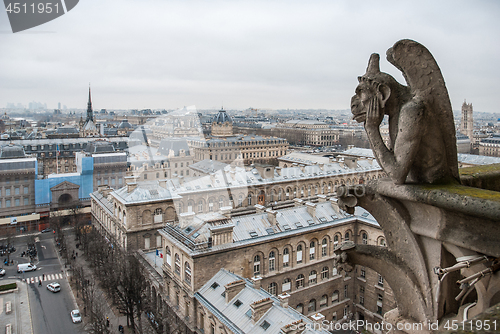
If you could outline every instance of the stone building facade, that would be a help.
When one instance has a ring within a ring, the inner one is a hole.
[[[392,291],[377,273],[368,268],[358,267],[347,273],[336,271],[333,250],[346,242],[385,245],[385,237],[376,223],[368,218],[368,214],[363,217],[346,217],[333,202],[326,201],[316,204],[311,203],[277,211],[268,209],[251,215],[228,217],[218,214],[211,214],[183,217],[178,225],[169,225],[160,231],[163,241],[163,273],[165,281],[161,298],[183,318],[192,330],[201,329],[195,293],[222,268],[254,282],[273,295],[288,299],[288,305],[304,315],[311,317],[320,315],[328,321],[343,321],[358,319],[374,322],[383,321],[383,314],[395,307]]]

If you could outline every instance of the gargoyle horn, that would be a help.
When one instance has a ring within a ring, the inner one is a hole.
[[[379,62],[380,58],[379,54],[375,53],[371,54],[366,72],[365,76],[369,77],[377,74],[380,73],[380,69]]]

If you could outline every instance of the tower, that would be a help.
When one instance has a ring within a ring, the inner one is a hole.
[[[88,99],[87,114],[86,121],[93,121],[93,114],[91,98],[91,89],[89,85],[89,95]]]
[[[473,137],[473,109],[472,104],[467,104],[465,100],[462,106],[462,115],[460,127],[460,132],[463,134],[468,136],[471,141],[472,141]]]
[[[217,137],[228,137],[233,136],[233,123],[231,118],[226,112],[223,108],[215,116],[212,121],[212,136]]]

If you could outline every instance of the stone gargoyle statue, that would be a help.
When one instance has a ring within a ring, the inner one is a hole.
[[[414,41],[405,39],[397,42],[387,52],[387,60],[401,71],[408,85],[401,85],[390,75],[379,70],[379,54],[372,54],[365,74],[357,78],[359,83],[351,100],[351,110],[355,121],[363,123],[374,154],[380,166],[395,184],[413,183],[422,184],[459,183],[455,129],[451,104],[442,74],[434,58],[424,46]],[[390,140],[386,147],[381,135],[379,128],[384,116],[388,114]]]

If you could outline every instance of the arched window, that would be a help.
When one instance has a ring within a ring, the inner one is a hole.
[[[248,204],[249,206],[252,205],[252,195],[250,192],[248,195]]]
[[[338,245],[339,241],[339,237],[340,236],[336,235],[334,237],[334,247],[336,247]]]
[[[316,242],[312,241],[310,242],[309,257],[310,260],[314,260],[315,256],[315,243]]]
[[[349,232],[345,232],[345,239],[344,237],[345,241],[349,241],[350,237],[350,233]]]
[[[269,284],[268,288],[268,292],[273,295],[276,295],[277,289],[277,284],[274,282],[273,282]]]
[[[171,252],[169,247],[167,245],[166,250],[166,262],[169,267],[171,267],[172,262],[171,259]]]
[[[187,213],[188,212],[193,212],[193,210],[194,202],[190,200],[191,201],[188,201]],[[181,212],[183,211],[178,211]]]
[[[362,244],[366,244],[364,245],[368,244],[368,237],[367,233],[363,233],[362,236]]]
[[[304,287],[304,276],[303,274],[299,274],[296,280],[296,288],[298,289]]]
[[[302,245],[298,245],[297,248],[297,255],[296,253],[297,264],[303,263],[302,262]]]
[[[303,304],[298,304],[296,308],[297,311],[301,314],[303,314]]]
[[[241,207],[242,205],[243,200],[243,196],[240,194],[238,198],[238,206]]]
[[[337,290],[335,290],[332,295],[332,303],[338,303],[339,301],[339,291]]]
[[[379,243],[380,246],[384,246],[385,247],[386,246],[386,242],[384,238],[380,238]]]
[[[272,250],[269,254],[269,271],[274,271],[275,269],[275,252],[273,251]]]
[[[255,255],[254,257],[254,261],[253,268],[254,276],[259,275],[260,273],[260,257],[259,255]]]
[[[322,244],[321,251],[322,257],[327,256],[327,250],[328,242],[327,238],[325,238],[322,240]]]
[[[310,300],[310,301],[308,305],[308,313],[311,313],[316,311],[316,301],[317,300],[314,299]]]
[[[185,278],[184,278],[187,283],[191,284],[191,270],[190,266],[188,262],[185,262],[184,266],[185,270]]]
[[[284,248],[283,253],[283,267],[288,267],[290,262],[289,261],[289,250],[288,248]]]
[[[219,200],[219,209],[223,207],[224,205],[224,197],[220,197]]]
[[[203,212],[203,200],[200,200],[198,204],[198,212],[201,213]]]
[[[291,280],[289,278],[285,278],[283,281],[282,286],[282,292],[285,292],[290,290],[291,288]]]
[[[209,200],[208,206],[209,212],[213,212],[213,207],[214,205],[213,200],[211,197]]]
[[[175,254],[175,273],[179,275],[180,275],[180,269],[181,265],[180,258],[178,254]]]
[[[328,279],[329,270],[330,269],[326,266],[322,268],[321,274],[321,278],[324,279]]]
[[[322,296],[320,302],[320,308],[328,306],[328,297],[326,294]]]
[[[314,270],[312,270],[309,274],[309,285],[314,284],[318,283],[317,282],[317,272]]]

